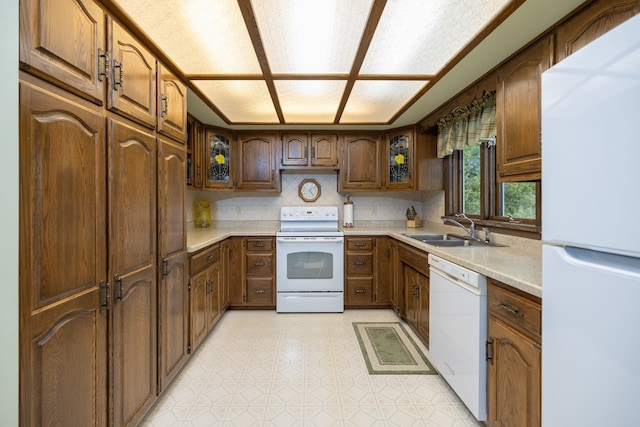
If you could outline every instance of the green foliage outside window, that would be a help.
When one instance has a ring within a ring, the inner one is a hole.
[[[469,147],[464,150],[463,165],[463,211],[468,214],[480,215],[481,193],[480,146]]]
[[[533,182],[508,182],[502,184],[502,215],[506,216],[510,215],[515,218],[536,219],[536,184]]]

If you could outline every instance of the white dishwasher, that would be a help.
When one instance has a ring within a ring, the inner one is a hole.
[[[430,266],[429,337],[429,359],[476,418],[480,421],[485,421],[487,412],[486,403],[486,375],[485,344],[487,336],[487,320],[486,277],[477,273],[430,254],[428,258]]]

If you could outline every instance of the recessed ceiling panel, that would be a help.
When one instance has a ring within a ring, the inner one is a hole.
[[[255,0],[251,1],[272,73],[322,74],[349,73],[353,63],[372,4],[372,0]]]
[[[243,123],[280,123],[271,98],[266,83],[261,80],[236,80],[232,81],[220,80],[212,81],[194,81],[195,86],[232,122]]]
[[[360,71],[364,74],[435,74],[463,48],[510,0],[460,0],[456,1],[444,0],[388,0]]]
[[[414,96],[422,89],[427,82],[423,81],[376,81],[366,80],[356,82],[353,88],[340,121],[341,124],[352,123],[364,123],[369,122],[386,123]]]
[[[148,0],[113,0],[123,8],[140,27],[176,64],[185,74],[260,74],[261,70],[241,13],[236,0],[178,0],[170,1]]]
[[[324,80],[325,81],[309,80],[276,80],[275,84],[285,119],[287,123],[333,123],[344,89],[346,85],[346,81]]]

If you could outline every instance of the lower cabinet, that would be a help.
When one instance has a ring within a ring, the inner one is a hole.
[[[533,427],[541,425],[541,299],[525,294],[493,280],[489,279],[488,297],[487,384],[488,426],[514,426]]]
[[[234,280],[230,282],[230,306],[237,308],[262,308],[275,309],[275,237],[243,237],[242,241],[242,263],[235,264],[243,274],[240,280]]]
[[[190,340],[189,349],[193,353],[219,319],[221,314],[220,301],[221,288],[220,283],[220,244],[215,244],[190,256],[189,310],[190,314],[190,321],[189,336]]]
[[[404,319],[409,325],[413,329],[428,348],[429,340],[429,278],[428,255],[427,253],[401,243],[398,247],[398,258],[400,271],[397,278],[401,282],[398,287],[404,294],[404,310],[400,309],[404,314]]]
[[[391,290],[395,283],[395,240],[385,237],[361,236],[351,236],[345,238],[345,308],[356,308],[360,307],[367,308],[379,306],[387,308],[390,304]]]

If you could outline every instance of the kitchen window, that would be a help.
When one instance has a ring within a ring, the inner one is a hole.
[[[540,181],[522,182],[496,182],[496,161],[495,148],[490,144],[484,143],[468,147],[463,150],[456,150],[445,158],[446,174],[447,178],[446,185],[445,216],[450,216],[462,212],[473,218],[477,225],[488,227],[494,231],[534,238],[540,238]]]

